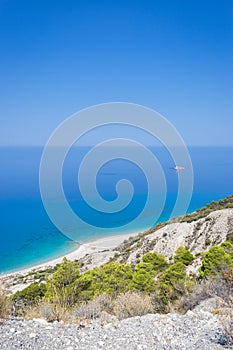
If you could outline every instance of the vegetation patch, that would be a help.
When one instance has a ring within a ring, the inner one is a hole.
[[[233,208],[233,195],[231,195],[222,200],[218,201],[213,201],[202,208],[194,212],[195,213],[188,214],[184,216],[180,219],[180,222],[191,222],[196,221],[207,216],[212,212],[218,210],[226,209],[229,208]]]

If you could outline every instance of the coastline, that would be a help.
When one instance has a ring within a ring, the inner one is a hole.
[[[78,248],[70,252],[59,257],[37,265],[26,268],[13,272],[0,274],[0,282],[5,279],[16,276],[26,275],[32,272],[36,272],[40,270],[50,268],[60,264],[65,257],[69,260],[72,261],[78,260],[82,258],[87,255],[93,255],[99,253],[99,254],[103,253],[107,251],[110,252],[118,246],[125,240],[129,239],[130,237],[137,236],[141,231],[136,232],[128,233],[104,237],[99,238],[92,241],[89,241],[78,246]],[[104,261],[105,256],[102,254],[102,258]],[[101,261],[101,255],[100,258]]]

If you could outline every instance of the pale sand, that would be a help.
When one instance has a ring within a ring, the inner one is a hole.
[[[71,252],[60,257],[44,263],[14,272],[7,274],[0,274],[0,280],[3,278],[16,276],[17,275],[25,275],[29,273],[55,266],[57,264],[61,263],[64,257],[71,261],[78,260],[82,258],[87,255],[91,255],[96,253],[100,253],[106,251],[106,250],[111,251],[121,244],[125,240],[126,240],[130,237],[137,236],[141,232],[134,232],[132,233],[122,234],[96,239],[96,240],[81,244],[77,249]],[[104,253],[103,256],[103,264],[104,262]]]

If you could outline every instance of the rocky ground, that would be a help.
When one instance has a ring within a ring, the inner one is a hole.
[[[227,340],[221,323],[217,317],[209,312],[197,310],[184,315],[170,314],[166,315],[150,314],[140,317],[129,318],[121,321],[116,321],[103,325],[96,321],[83,328],[76,324],[65,324],[60,322],[51,324],[42,319],[26,320],[18,318],[13,318],[7,321],[0,326],[0,350],[27,349],[40,350],[44,349],[49,350],[58,350],[62,349],[69,350],[94,350],[109,349],[129,350],[133,349],[178,350],[210,350],[232,349],[227,343]]]

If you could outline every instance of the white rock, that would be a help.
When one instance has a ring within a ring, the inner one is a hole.
[[[48,323],[45,319],[41,318],[33,318],[33,322],[34,321],[40,324],[47,325]]]
[[[103,346],[104,346],[105,342],[104,344],[104,341],[98,341],[98,345]]]
[[[38,335],[35,333],[30,333],[29,336],[29,338],[34,338]]]

